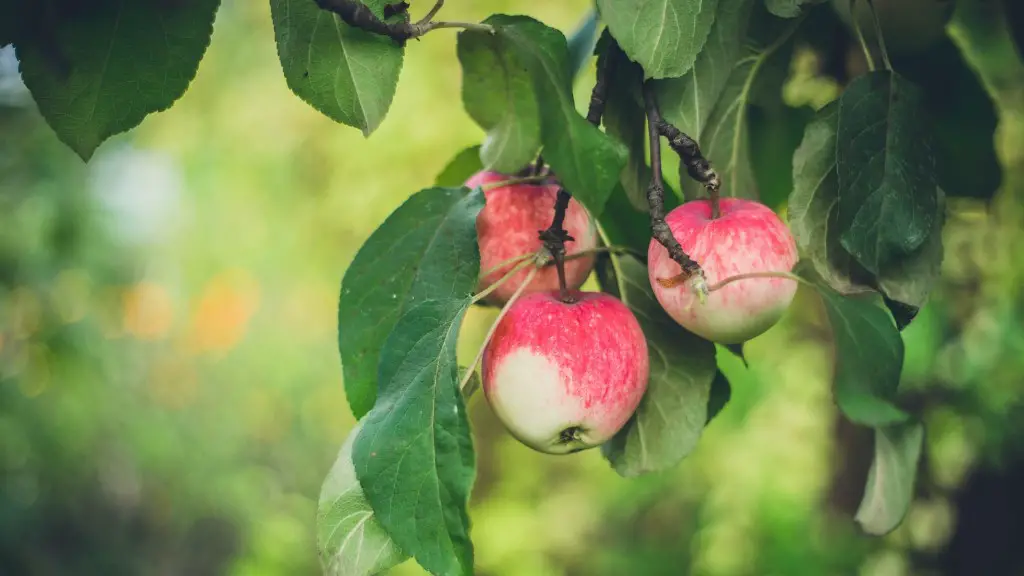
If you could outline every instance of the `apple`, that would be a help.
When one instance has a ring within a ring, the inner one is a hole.
[[[771,209],[755,201],[723,197],[720,201],[720,216],[712,220],[710,200],[697,200],[685,203],[668,214],[666,222],[685,253],[703,267],[708,287],[735,275],[762,272],[790,272],[798,259],[797,247],[789,229]],[[738,280],[708,294],[703,303],[689,284],[667,287],[657,281],[677,277],[682,270],[662,245],[652,239],[648,253],[648,269],[651,285],[659,303],[674,320],[688,330],[706,339],[723,344],[742,343],[765,332],[779,320],[794,298],[797,282],[789,278],[765,277]]]
[[[536,450],[551,454],[568,454],[603,444],[622,428],[636,409],[647,387],[649,372],[648,350],[644,335],[634,315],[621,301],[609,295],[595,292],[572,292],[570,304],[560,300],[558,291],[546,291],[524,296],[512,304],[498,324],[485,350],[482,361],[482,387],[492,410],[514,437]]]
[[[535,185],[518,184],[485,190],[486,204],[477,219],[481,277],[478,289],[484,289],[504,277],[515,265],[511,264],[495,270],[495,266],[521,255],[538,251],[543,245],[537,234],[551,225],[558,188],[556,184]],[[595,248],[598,241],[596,228],[584,207],[573,198],[568,205],[563,227],[574,240],[566,243],[566,256]],[[594,265],[594,256],[586,256],[565,262],[566,283],[569,290],[578,289],[586,280]],[[487,301],[500,305],[507,301],[526,279],[530,271],[525,267],[510,278],[488,296]],[[554,267],[548,266],[538,271],[531,283],[524,290],[524,294],[558,289],[558,276]],[[481,171],[470,178],[464,185],[471,188],[506,180],[513,177],[490,171]]]

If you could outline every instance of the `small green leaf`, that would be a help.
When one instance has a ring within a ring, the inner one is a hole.
[[[784,205],[794,188],[792,171],[785,168],[792,165],[794,154],[802,140],[805,128],[815,115],[814,110],[807,106],[796,108],[784,105],[777,108],[766,109],[756,106],[749,107],[748,113],[749,137],[750,147],[754,152],[751,156],[751,164],[754,177],[759,194],[759,201],[774,210],[778,210]]]
[[[621,171],[626,162],[627,153],[623,145],[586,121],[576,110],[572,95],[568,52],[565,38],[560,32],[528,17],[518,16],[494,15],[485,21],[496,28],[497,34],[507,39],[522,63],[526,65],[533,79],[534,91],[541,116],[541,135],[544,159],[553,167],[563,186],[587,208],[594,217],[599,216],[610,194],[618,182]]]
[[[358,481],[352,459],[352,446],[361,426],[357,425],[348,435],[323,485],[319,499],[317,523],[318,548],[324,572],[327,576],[369,576],[383,572],[405,561],[409,556],[400,550],[378,521]]]
[[[854,518],[864,531],[873,535],[884,535],[896,529],[906,515],[913,500],[915,479],[924,439],[924,428],[920,422],[909,422],[875,429],[875,455],[869,472],[864,496]]]
[[[129,0],[113,0],[108,2],[90,3],[88,9],[68,7],[66,12],[48,17],[49,26],[15,30],[9,33],[15,41],[22,77],[42,114],[59,138],[86,161],[106,138],[138,126],[148,114],[169,108],[186,90],[209,43],[218,0],[198,0],[152,3]]]
[[[728,379],[722,371],[718,369],[712,382],[708,403],[707,414],[707,423],[709,424],[724,408],[728,403],[731,398],[731,385]],[[746,364],[745,358],[743,363]]]
[[[849,85],[839,101],[836,155],[839,193],[837,222],[842,245],[868,271],[878,274],[884,266],[917,250],[928,238],[938,217],[934,159],[931,148],[931,134],[921,93],[917,87],[890,71],[876,71],[857,78]]]
[[[833,290],[820,279],[804,270],[804,276],[809,278],[818,289],[833,331],[835,358],[834,398],[842,413],[853,422],[869,426],[886,426],[906,421],[908,415],[893,404],[899,383],[904,354],[903,342],[892,318],[880,302],[880,298],[867,295],[844,296]]]
[[[719,0],[596,0],[602,19],[606,22],[611,33],[631,60],[641,65],[647,78],[670,78],[682,76],[691,69],[707,40],[714,21],[716,8]]]
[[[480,152],[481,161],[486,168],[505,173],[517,172],[535,158],[540,145],[540,119],[530,73],[517,54],[508,44],[509,40],[501,35],[475,31],[464,31],[458,34],[457,53],[463,70],[462,97],[465,110],[487,134]]]
[[[717,412],[725,402],[721,381],[715,399],[711,397],[712,387],[718,373],[715,357],[716,350],[713,344],[684,330],[667,315],[653,295],[645,266],[634,258],[613,256],[617,261],[617,289],[621,299],[637,317],[647,339],[650,356],[650,378],[647,390],[635,414],[620,432],[602,447],[602,452],[619,474],[628,477],[670,469],[677,464],[694,449],[709,419],[709,411]]]
[[[319,8],[314,0],[271,0],[271,14],[274,25],[278,54],[288,86],[298,96],[317,110],[334,120],[360,129],[366,137],[377,128],[384,118],[392,102],[402,65],[404,49],[389,38],[351,27],[334,14]],[[379,17],[383,17],[383,7],[389,0],[362,0]]]
[[[455,274],[466,261],[476,259],[475,219],[483,205],[483,194],[463,188],[432,188],[418,192],[393,212],[362,246],[344,276],[338,310],[339,342],[347,399],[354,415],[360,419],[374,404],[378,386],[377,373],[381,351],[386,339],[405,310],[425,300],[455,294],[461,297],[466,279]],[[473,225],[471,246],[464,230]],[[466,290],[471,292],[475,287],[475,276]]]
[[[609,82],[603,121],[606,133],[614,137],[624,144],[628,151],[628,160],[620,176],[620,182],[632,206],[638,210],[648,211],[647,189],[652,173],[646,159],[646,145],[648,138],[645,112],[640,91],[642,72],[639,67],[631,62],[620,52],[610,55],[606,49],[599,55],[599,67],[605,58],[613,58],[614,81]]]
[[[434,186],[445,187],[461,187],[472,176],[483,169],[483,166],[480,159],[480,145],[475,145],[467,148],[461,151],[453,158],[449,162],[435,180]]]
[[[365,416],[364,428],[355,441],[354,458],[358,478],[381,523],[399,546],[413,556],[422,567],[436,575],[467,575],[473,572],[473,549],[469,534],[468,497],[475,475],[475,457],[466,410],[459,389],[456,343],[460,325],[476,280],[479,263],[469,252],[475,252],[475,230],[460,230],[457,238],[452,238],[452,253],[465,257],[452,270],[456,286],[437,291],[438,299],[426,300],[408,309],[395,326],[382,351],[379,374],[380,395],[375,407]]]
[[[838,124],[838,103],[834,101],[821,110],[806,130],[803,141],[794,156],[794,187],[789,204],[789,221],[800,252],[827,284],[839,292],[848,293],[867,288],[878,289],[890,299],[914,311],[924,304],[937,277],[943,254],[941,233],[944,196],[941,190],[936,190],[939,214],[934,220],[926,242],[910,254],[892,259],[875,275],[862,268],[841,244],[838,222],[840,199],[835,149]]]
[[[793,18],[800,16],[805,7],[809,7],[827,1],[825,0],[765,0],[765,4],[768,10],[776,16],[784,18]]]
[[[570,35],[567,41],[570,63],[570,73],[573,80],[577,77],[593,54],[597,40],[598,16],[596,9],[590,9]]]
[[[633,206],[620,184],[614,190],[606,205],[606,208],[599,221],[611,244],[630,248],[641,254],[646,255],[651,241],[650,219],[646,208],[641,210]],[[666,210],[670,210],[669,205],[676,206],[672,201],[674,197],[666,194]]]

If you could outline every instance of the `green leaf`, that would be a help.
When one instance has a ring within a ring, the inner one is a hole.
[[[483,205],[483,194],[463,188],[432,188],[418,192],[396,209],[362,246],[344,276],[338,310],[339,342],[347,399],[354,415],[360,419],[374,404],[377,391],[379,358],[386,339],[405,310],[427,299],[435,299],[453,294],[461,298],[465,280],[454,273],[468,261],[476,259],[475,219]],[[473,226],[471,247],[463,234],[469,225]],[[474,276],[471,287],[464,290],[473,291],[476,280]],[[459,239],[463,244],[452,244]]]
[[[456,343],[461,322],[477,277],[479,264],[476,251],[475,228],[465,226],[448,239],[454,259],[451,275],[457,279],[434,291],[438,298],[421,302],[404,313],[387,340],[381,355],[379,376],[381,397],[366,417],[363,430],[356,439],[353,458],[359,480],[383,526],[401,548],[411,554],[423,568],[437,575],[467,575],[473,572],[473,550],[469,534],[468,499],[475,474],[475,458],[466,411],[459,389]]]
[[[646,256],[651,238],[650,219],[647,211],[638,209],[630,202],[624,189],[619,185],[614,190],[606,205],[606,208],[599,221],[611,244],[630,248]],[[670,210],[669,205],[674,200],[674,196],[666,194],[666,210]]]
[[[612,35],[631,60],[641,65],[647,78],[669,78],[682,76],[691,69],[707,40],[715,18],[715,11],[719,0],[597,0],[597,6]]]
[[[404,49],[388,38],[346,25],[337,15],[321,9],[311,0],[271,0],[271,11],[279,57],[288,87],[298,96],[314,108],[337,122],[358,128],[367,136],[377,128],[384,118],[392,102],[402,65]],[[383,17],[383,7],[389,0],[363,0],[378,17]]]
[[[648,211],[647,189],[652,173],[646,159],[646,145],[648,138],[646,119],[640,88],[642,80],[642,71],[619,51],[610,55],[606,49],[599,57],[599,61],[609,58],[616,58],[612,64],[614,72],[614,80],[609,82],[603,121],[606,133],[625,144],[628,154],[627,163],[620,176],[620,182],[631,205],[638,210]]]
[[[128,0],[113,0],[108,2],[91,3],[87,9],[69,7],[66,13],[48,19],[49,26],[13,33],[22,76],[42,114],[59,138],[86,161],[98,147],[106,138],[138,126],[148,114],[169,108],[186,90],[209,43],[218,0],[197,0],[151,3]]]
[[[842,245],[864,268],[875,274],[892,261],[912,253],[926,241],[939,215],[929,123],[919,89],[908,81],[889,71],[876,71],[857,78],[849,85],[839,101],[836,155],[839,193],[837,222]]]
[[[823,2],[827,0],[765,0],[765,4],[768,10],[776,16],[784,18],[792,18],[800,16],[805,6],[809,7]]]
[[[445,187],[461,187],[472,176],[483,169],[480,157],[481,145],[475,145],[467,148],[459,152],[445,167],[435,180],[434,186]]]
[[[707,423],[709,424],[725,407],[731,398],[731,385],[728,379],[721,370],[718,369],[712,382],[708,403],[707,414]],[[747,364],[744,358],[744,364]]]
[[[753,106],[748,109],[749,138],[751,153],[751,165],[760,201],[774,210],[781,208],[794,189],[793,174],[791,168],[795,152],[802,140],[805,128],[814,117],[815,113],[813,109],[807,106],[797,108],[786,106],[770,109]]]
[[[884,535],[897,528],[906,515],[913,500],[915,479],[924,439],[924,428],[920,422],[908,422],[904,424],[875,428],[875,455],[869,472],[864,496],[854,518],[864,531],[873,535]]]
[[[590,9],[570,35],[567,41],[570,63],[570,74],[573,79],[577,77],[593,54],[597,40],[598,14],[595,9]]]
[[[317,522],[317,542],[324,573],[329,576],[367,576],[380,573],[405,561],[409,556],[402,552],[380,524],[358,481],[352,459],[352,446],[362,425],[357,425],[348,435],[322,487],[319,500]]]
[[[841,202],[835,152],[839,102],[833,102],[821,110],[806,130],[803,141],[794,156],[793,169],[794,186],[789,205],[789,222],[803,259],[811,263],[819,276],[836,291],[847,293],[869,288],[877,289],[890,299],[915,311],[924,304],[938,275],[943,255],[941,233],[944,196],[941,190],[935,191],[940,215],[932,221],[932,228],[925,243],[912,253],[892,259],[875,275],[862,268],[841,244],[838,217]]]
[[[602,447],[602,452],[619,474],[628,477],[670,469],[677,464],[694,449],[709,419],[709,410],[717,411],[723,405],[721,383],[716,398],[711,398],[712,385],[718,373],[715,357],[715,345],[684,330],[667,315],[653,295],[645,266],[633,257],[612,257],[618,261],[617,288],[621,299],[634,313],[646,336],[650,355],[650,378],[647,390],[636,412],[623,429]]]
[[[568,52],[564,36],[558,31],[530,18],[521,16],[494,15],[485,21],[495,27],[498,35],[504,37],[530,71],[541,116],[541,135],[544,157],[557,174],[563,186],[587,208],[594,217],[599,216],[610,194],[618,182],[621,171],[626,162],[627,153],[623,145],[586,121],[576,110],[572,96]]]
[[[892,318],[876,296],[844,296],[833,290],[822,281],[805,270],[803,275],[810,279],[818,289],[833,331],[835,358],[834,398],[842,413],[853,422],[869,426],[886,426],[906,421],[908,415],[894,405],[904,356],[903,342]]]
[[[540,119],[530,73],[514,49],[508,45],[509,39],[502,35],[473,31],[464,31],[458,34],[457,53],[463,70],[462,97],[465,110],[487,134],[480,152],[481,161],[486,168],[505,173],[517,172],[535,158],[540,145]]]

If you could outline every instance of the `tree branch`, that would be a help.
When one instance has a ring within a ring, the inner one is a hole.
[[[402,46],[410,39],[419,37],[434,29],[443,28],[459,28],[489,32],[494,32],[494,28],[488,24],[463,22],[443,22],[430,20],[443,5],[443,0],[438,1],[425,18],[416,23],[412,23],[407,19],[392,23],[381,20],[364,4],[358,0],[315,0],[320,8],[338,15],[347,25],[390,38]],[[393,8],[388,11],[397,14],[406,14],[399,8]]]
[[[569,294],[566,281],[564,266],[566,251],[564,242],[576,240],[564,229],[564,221],[566,212],[571,196],[564,188],[559,187],[554,208],[554,216],[551,224],[548,229],[539,232],[539,237],[548,251],[551,255],[558,274],[560,298],[564,303],[571,303],[576,300]]]
[[[596,81],[592,91],[586,119],[592,124],[596,126],[600,125],[606,102],[608,85],[608,81],[614,70],[615,61],[619,56],[620,50],[616,42],[612,41],[606,49],[606,51],[599,60],[596,72]]]
[[[652,176],[647,192],[651,224],[652,237],[665,247],[672,259],[679,264],[682,270],[681,279],[685,280],[695,276],[703,280],[704,274],[699,264],[689,257],[675,238],[665,219],[664,195],[665,191],[661,163],[661,148],[659,124],[664,122],[661,118],[654,95],[648,84],[644,83],[643,87],[650,145],[650,153]],[[701,282],[700,287],[706,292],[706,282]]]
[[[712,210],[712,218],[718,218],[720,214],[719,205],[719,196],[721,183],[720,178],[711,166],[709,161],[703,156],[696,141],[662,118],[653,92],[645,82],[644,89],[644,96],[648,114],[649,124],[653,124],[658,134],[666,137],[670,146],[676,153],[692,178],[704,184],[708,191]]]

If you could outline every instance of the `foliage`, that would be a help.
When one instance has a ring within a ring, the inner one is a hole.
[[[888,534],[908,516],[925,439],[925,414],[900,396],[910,322],[926,307],[940,278],[948,197],[988,197],[997,187],[991,143],[996,115],[979,103],[983,118],[962,131],[945,125],[951,104],[935,97],[937,81],[909,58],[890,60],[882,44],[864,60],[881,66],[846,80],[842,95],[813,114],[784,102],[784,84],[813,14],[833,9],[812,0],[599,0],[572,38],[531,16],[494,14],[478,22],[418,21],[384,1],[270,0],[279,63],[288,87],[315,110],[368,136],[382,128],[397,94],[403,64],[417,48],[414,39],[440,28],[459,27],[456,54],[462,72],[462,107],[485,134],[480,142],[455,155],[430,187],[411,196],[370,235],[344,274],[338,302],[338,341],[349,408],[360,423],[347,440],[324,486],[317,528],[325,571],[332,574],[370,574],[410,557],[432,574],[470,574],[479,562],[470,535],[469,503],[478,464],[457,356],[459,333],[475,299],[479,269],[475,223],[485,192],[461,187],[468,176],[481,169],[524,174],[540,157],[600,224],[607,244],[645,254],[649,239],[646,211],[652,177],[663,169],[650,152],[644,85],[667,120],[694,138],[723,181],[724,194],[759,199],[786,211],[801,253],[803,284],[818,292],[833,349],[833,398],[840,417],[873,430],[875,452],[855,521],[869,534]],[[0,40],[14,43],[25,84],[55,134],[86,161],[106,138],[139,125],[149,114],[166,109],[184,93],[207,49],[219,4],[214,0],[143,4],[108,0],[83,15],[75,2],[61,3],[56,15],[41,8],[4,4],[0,20],[26,25],[0,29]],[[600,285],[634,310],[648,339],[652,370],[648,392],[628,425],[601,450],[616,472],[642,484],[650,472],[667,472],[695,453],[707,424],[743,407],[730,397],[738,386],[725,367],[737,360],[674,324],[650,293],[643,260],[615,253],[599,271]],[[792,193],[767,200],[755,159],[766,139],[757,119],[772,118],[803,141],[774,151],[792,177]],[[579,114],[572,87],[592,53],[615,74],[598,123]],[[983,85],[968,72],[951,102],[987,103]],[[920,59],[931,64],[962,60],[951,41]],[[967,156],[984,176],[975,181],[950,168]],[[681,161],[680,186],[693,199],[696,189]]]

